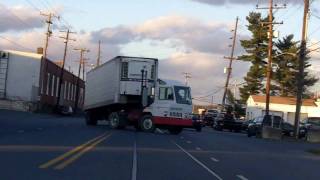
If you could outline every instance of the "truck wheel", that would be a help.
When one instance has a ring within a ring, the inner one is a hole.
[[[109,116],[108,118],[110,127],[113,129],[119,129],[123,128],[123,126],[122,123],[123,125],[122,121],[121,123],[122,119],[118,113],[116,112],[112,112]]]
[[[139,124],[139,125],[142,131],[147,132],[154,132],[155,130],[155,126],[153,122],[152,117],[151,115],[145,115],[140,119]]]
[[[168,128],[168,130],[170,133],[171,134],[177,135],[181,133],[183,129],[184,128],[178,127],[172,127]]]
[[[91,114],[93,113],[87,112],[86,111],[85,116],[86,125],[91,126],[96,126],[97,124],[97,119],[95,119],[95,117]]]

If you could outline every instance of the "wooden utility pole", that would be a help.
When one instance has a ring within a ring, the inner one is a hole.
[[[80,84],[80,80],[81,76],[80,78],[81,68],[82,63],[84,60],[84,54],[85,52],[89,52],[89,50],[85,48],[76,48],[73,50],[80,51],[80,57],[79,64],[78,73],[78,77],[76,83],[76,92],[75,103],[74,108],[75,106],[75,111],[76,111],[78,107],[79,97]]]
[[[273,44],[273,25],[276,24],[283,24],[283,22],[279,23],[274,22],[273,19],[273,10],[276,9],[282,9],[286,7],[277,7],[279,6],[274,7],[273,2],[273,0],[269,0],[269,7],[267,8],[258,8],[258,4],[257,7],[257,9],[269,9],[269,15],[268,22],[262,22],[262,25],[267,24],[269,25],[268,36],[268,60],[267,67],[267,71],[266,94],[266,102],[265,115],[269,115],[270,94],[271,86],[272,67],[272,62],[273,56],[272,58]]]
[[[223,97],[222,102],[223,107],[225,104],[227,91],[228,89],[230,79],[232,71],[232,65],[234,58],[235,60],[234,56],[234,52],[236,43],[237,30],[238,26],[238,22],[239,18],[237,16],[235,26],[234,33],[232,39],[233,37],[233,42],[231,52],[231,56],[229,57],[224,57],[225,59],[229,59],[229,65],[227,69],[227,77],[225,85]]]
[[[89,60],[88,58],[87,58],[83,58],[82,65],[83,69],[82,67],[83,72],[82,76],[83,75],[82,79],[83,77],[83,81],[85,81],[85,71],[86,73],[85,67],[88,59]]]
[[[295,137],[298,138],[299,138],[299,133],[300,115],[302,102],[302,98],[304,89],[304,66],[306,55],[307,48],[306,47],[307,28],[307,24],[308,20],[307,21],[309,10],[309,0],[304,0],[304,13],[303,18],[302,35],[301,44],[299,54],[299,70],[296,77],[298,81],[297,84],[297,88],[296,107],[295,120],[294,124],[295,130]]]
[[[64,54],[62,64],[60,75],[60,77],[58,78],[60,78],[58,90],[58,94],[56,106],[56,110],[58,110],[59,105],[61,97],[61,88],[63,81],[64,69],[67,53],[68,44],[69,40],[71,40],[75,41],[75,39],[70,39],[70,33],[74,33],[75,32],[70,32],[69,28],[67,31],[59,31],[61,32],[65,32],[66,34],[66,36],[64,37],[59,37],[63,39],[64,39],[65,46],[64,50]],[[66,89],[63,91],[66,92]]]
[[[184,75],[185,79],[185,84],[187,87],[188,83],[188,80],[192,78],[191,73],[187,72],[183,72],[182,74]]]
[[[101,42],[99,39],[98,46],[98,54],[96,67],[100,66],[101,50]]]
[[[266,115],[269,115],[270,94],[271,79],[272,71],[272,59],[273,41],[273,5],[273,0],[270,0],[269,9],[269,31],[268,39],[269,37],[268,48],[268,57],[267,72],[267,76],[266,93],[266,112],[265,110]]]
[[[43,52],[43,56],[41,60],[40,67],[40,77],[39,82],[41,90],[39,93],[42,91],[43,93],[44,84],[44,80],[48,78],[46,78],[47,66],[47,52],[49,44],[49,37],[50,39],[52,32],[51,27],[52,23],[53,25],[52,18],[56,18],[58,19],[61,17],[54,15],[56,14],[51,13],[47,14],[43,13],[40,13],[40,15],[47,17],[46,22],[47,26],[46,33],[45,45],[42,54]]]

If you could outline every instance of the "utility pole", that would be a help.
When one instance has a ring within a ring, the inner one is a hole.
[[[46,36],[45,45],[43,53],[43,57],[46,61],[47,56],[47,52],[49,41],[49,39],[52,33],[51,26],[53,24],[52,19],[53,17],[58,19],[59,21],[60,17],[55,15],[56,14],[51,13],[47,14],[40,12],[40,15],[47,17],[46,21],[47,27]]]
[[[232,36],[233,41],[231,53],[231,56],[229,57],[224,57],[225,59],[229,59],[229,65],[227,69],[227,77],[225,85],[223,97],[222,101],[222,105],[225,106],[225,104],[226,96],[229,84],[229,81],[231,76],[232,70],[232,64],[234,59],[235,61],[234,54],[235,46],[236,42],[237,30],[238,26],[238,22],[239,18],[238,17],[236,18],[235,29],[232,31],[234,31],[233,38]]]
[[[262,22],[262,25],[267,24],[269,25],[268,36],[268,54],[267,73],[266,92],[266,102],[265,115],[269,115],[270,94],[271,85],[272,67],[272,61],[273,39],[273,25],[276,24],[283,24],[283,22],[279,23],[274,22],[273,19],[273,10],[276,9],[281,9],[285,8],[286,5],[283,6],[285,7],[277,7],[279,6],[274,7],[273,2],[273,0],[269,0],[269,7],[267,8],[258,8],[258,4],[257,7],[257,9],[269,9],[269,17],[268,22]]]
[[[99,39],[98,46],[98,54],[96,67],[100,66],[101,50],[101,42]]]
[[[83,75],[82,79],[83,77],[83,81],[85,81],[85,71],[86,73],[85,67],[88,59],[89,60],[88,58],[87,58],[83,58],[82,65],[83,69],[82,67],[83,72],[82,76]]]
[[[306,47],[307,27],[307,21],[309,10],[309,0],[304,0],[304,12],[303,19],[302,34],[301,45],[299,55],[299,70],[296,77],[297,77],[298,82],[297,83],[297,89],[296,106],[295,121],[294,125],[295,129],[295,137],[298,138],[299,138],[299,133],[300,115],[301,109],[302,99],[304,88],[304,64],[306,56],[307,47]]]
[[[76,111],[78,107],[79,97],[80,84],[80,80],[81,76],[80,78],[81,68],[82,63],[84,60],[83,61],[84,54],[85,52],[89,52],[89,50],[85,48],[76,48],[73,50],[80,51],[80,57],[79,64],[78,73],[78,77],[76,83],[76,92],[75,103],[74,108],[75,106],[75,111]]]
[[[52,18],[55,18],[60,19],[60,17],[55,15],[56,14],[51,13],[47,14],[40,12],[40,15],[47,17],[46,22],[47,26],[46,35],[45,44],[42,54],[43,52],[43,56],[41,60],[40,67],[40,85],[41,91],[39,93],[42,91],[43,91],[44,85],[44,80],[46,76],[47,66],[47,62],[46,64],[47,58],[47,53],[49,42],[49,37],[50,39],[52,32],[51,27],[52,23],[53,25]],[[44,67],[45,65],[45,69]]]
[[[185,79],[185,84],[187,87],[188,83],[188,80],[192,78],[191,73],[187,72],[183,72],[182,74],[184,75]]]
[[[76,33],[74,32],[70,32],[69,28],[67,31],[59,31],[61,32],[65,32],[66,34],[66,36],[64,37],[59,37],[63,39],[64,39],[65,46],[64,51],[64,53],[62,65],[60,75],[59,79],[60,78],[58,90],[58,94],[56,106],[56,110],[58,110],[59,105],[61,97],[61,87],[63,82],[64,68],[66,59],[68,44],[69,40],[71,40],[75,41],[75,39],[70,39],[70,33]],[[66,89],[63,91],[66,92]]]

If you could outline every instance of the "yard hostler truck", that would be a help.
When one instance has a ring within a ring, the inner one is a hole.
[[[86,115],[86,125],[96,125],[98,120],[108,120],[111,128],[119,129],[124,128],[129,125],[132,125],[139,130],[147,132],[153,132],[155,128],[168,129],[171,134],[179,134],[185,128],[193,128],[192,115],[192,104],[190,88],[178,82],[169,80],[162,80],[158,78],[158,60],[151,58],[145,58],[118,56],[100,66],[95,68],[87,73],[87,80],[86,84],[84,108]]]

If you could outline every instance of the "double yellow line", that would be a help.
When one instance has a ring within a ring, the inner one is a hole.
[[[110,137],[111,135],[106,132],[101,135],[90,140],[81,145],[80,145],[69,151],[45,163],[39,166],[39,168],[44,169],[54,166],[54,168],[52,169],[60,170],[64,168],[79,158],[84,154],[106,139]]]

